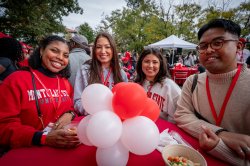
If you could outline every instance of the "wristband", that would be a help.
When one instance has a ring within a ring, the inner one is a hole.
[[[74,119],[76,116],[74,112],[75,111],[68,111],[64,113],[70,113],[72,115],[72,119],[70,120],[74,120]]]
[[[45,133],[44,133],[41,138],[40,143],[41,145],[45,145],[46,141],[47,134]]]
[[[218,135],[222,132],[224,131],[228,131],[228,130],[221,128],[222,129],[218,129],[215,133],[217,135]]]

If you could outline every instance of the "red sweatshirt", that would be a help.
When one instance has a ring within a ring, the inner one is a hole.
[[[29,66],[28,61],[28,59],[27,58],[19,62],[18,63],[19,67],[28,67]]]
[[[12,148],[27,146],[32,146],[32,138],[35,132],[43,130],[42,124],[38,117],[38,114],[35,102],[34,91],[31,74],[29,71],[17,71],[12,74],[4,80],[0,87],[0,146],[9,146]],[[72,87],[65,84],[68,81],[66,79],[59,77],[59,85],[57,77],[49,77],[38,71],[34,69],[34,71],[38,77],[42,82],[46,88],[43,87],[39,81],[35,79],[36,86],[40,108],[43,118],[45,128],[49,122],[55,122],[60,115],[69,110],[73,110],[73,104],[71,98],[73,94],[73,90]],[[58,100],[59,102],[61,97],[61,103],[58,107]],[[59,108],[55,110],[54,104]],[[51,91],[52,97],[50,97],[50,93],[47,91]]]

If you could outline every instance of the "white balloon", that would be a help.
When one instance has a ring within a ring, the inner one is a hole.
[[[109,147],[113,145],[118,141],[121,136],[122,130],[122,123],[120,119],[114,112],[108,111],[101,111],[99,112],[98,112],[93,115],[92,116],[87,127],[87,136],[91,143],[96,146],[101,148],[105,148]]]
[[[136,116],[136,117],[128,119],[123,122],[123,132],[121,138],[122,142],[128,149],[131,152],[138,155],[145,155],[150,153],[154,151],[158,144],[159,140],[159,131],[155,123],[150,119],[146,117],[142,116]]]
[[[86,129],[88,125],[88,123],[91,117],[91,115],[87,115],[89,116],[84,117],[80,122],[78,125],[77,130],[77,134],[80,141],[82,143],[86,145],[91,146],[93,145],[89,140],[87,136]]]
[[[112,100],[113,94],[111,90],[107,87],[102,84],[91,84],[85,88],[81,96],[81,99],[83,107],[85,110],[87,112],[92,115],[97,112],[103,110],[112,110]]]
[[[127,163],[129,158],[129,152],[124,146],[121,142],[122,141],[118,141],[117,143],[110,147],[106,148],[98,148],[96,152],[96,159],[98,166],[126,166]]]

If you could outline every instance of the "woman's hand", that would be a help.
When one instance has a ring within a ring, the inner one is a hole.
[[[60,129],[56,130],[52,130],[51,133],[50,131],[46,137],[45,145],[60,148],[73,148],[80,144],[79,140],[77,136],[76,130]]]
[[[69,124],[71,122],[72,118],[72,114],[67,112],[65,113],[60,117],[56,123],[54,123],[54,127],[53,128],[54,130],[61,129],[65,126]]]
[[[205,131],[199,135],[199,141],[200,147],[206,150],[207,151],[209,151],[213,149],[219,142],[220,138],[210,129],[205,126],[202,126],[202,129]]]
[[[235,133],[229,132],[221,132],[218,136],[221,138],[226,145],[237,153],[242,159],[246,158],[246,159],[250,160],[250,136],[242,134]]]

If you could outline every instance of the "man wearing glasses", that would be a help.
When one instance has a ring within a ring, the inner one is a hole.
[[[240,26],[230,20],[220,19],[216,19],[211,21],[207,24],[201,27],[198,33],[199,44],[196,49],[199,53],[199,59],[202,65],[206,68],[206,72],[198,75],[198,80],[195,82],[194,75],[190,76],[183,85],[181,97],[177,103],[177,109],[175,113],[175,120],[178,126],[199,140],[200,146],[210,154],[234,165],[250,165],[250,93],[250,71],[245,64],[237,65],[236,54],[241,50],[243,45],[239,40],[241,30]]]

